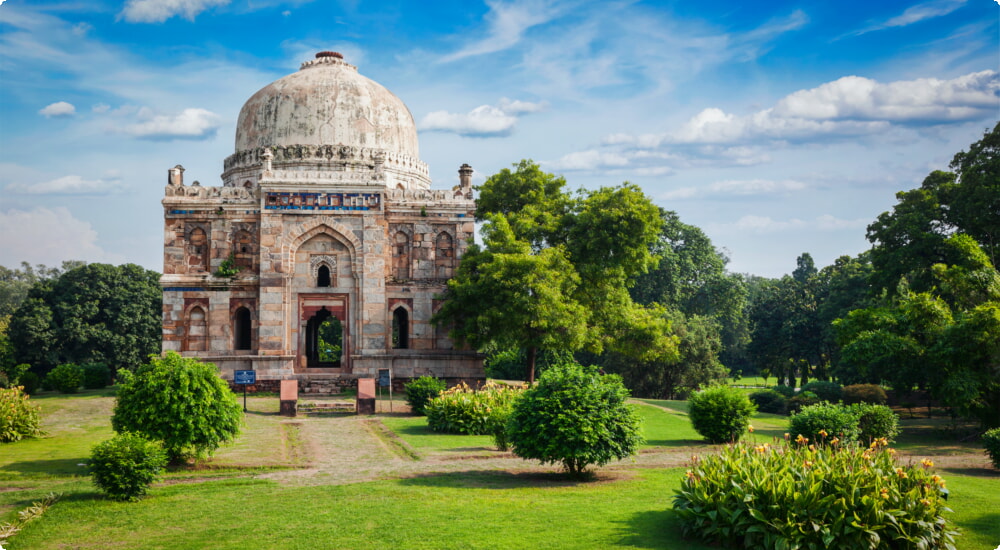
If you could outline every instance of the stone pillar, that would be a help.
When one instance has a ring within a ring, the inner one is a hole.
[[[357,414],[374,414],[376,411],[375,386],[375,378],[360,378],[358,381],[358,387],[356,401],[356,408]]]
[[[464,189],[471,188],[472,182],[473,168],[466,163],[462,165],[458,171],[460,178],[460,186]]]
[[[280,405],[279,414],[282,416],[295,417],[297,413],[298,380],[280,380]]]

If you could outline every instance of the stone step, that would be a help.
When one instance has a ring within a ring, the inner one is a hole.
[[[310,403],[300,404],[297,408],[297,412],[303,414],[323,414],[346,413],[356,413],[356,404],[352,402],[336,402],[334,403]]]

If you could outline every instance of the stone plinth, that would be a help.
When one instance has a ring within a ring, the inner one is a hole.
[[[376,405],[375,400],[375,378],[360,378],[358,381],[358,388],[356,401],[358,414],[374,414]]]
[[[298,380],[282,380],[280,387],[280,405],[279,414],[282,416],[295,417],[296,415],[298,392]]]

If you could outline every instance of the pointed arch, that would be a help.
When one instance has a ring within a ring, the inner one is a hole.
[[[410,252],[410,237],[404,231],[397,231],[393,238],[392,247],[392,274],[396,279],[403,280],[410,278],[411,255]]]
[[[207,329],[207,315],[205,310],[199,305],[195,305],[188,310],[186,316],[186,331],[184,340],[183,351],[205,351],[208,349],[207,342],[208,338]]]
[[[295,254],[302,245],[317,235],[326,234],[346,247],[352,263],[352,271],[356,273],[361,271],[362,267],[358,262],[357,251],[362,249],[362,244],[355,234],[353,230],[325,216],[310,220],[303,224],[295,231],[288,235],[287,243],[282,246],[282,261],[284,266],[293,266],[295,262]]]
[[[250,310],[245,306],[241,306],[235,310],[233,318],[233,326],[234,350],[251,350],[253,346],[252,329],[252,315]]]
[[[409,349],[410,332],[409,313],[406,308],[400,305],[393,310],[392,315],[391,347],[395,349]]]
[[[437,236],[435,240],[435,276],[439,278],[449,278],[453,276],[455,258],[454,239],[448,232],[442,231]]]

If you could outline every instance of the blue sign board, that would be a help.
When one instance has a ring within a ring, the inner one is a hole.
[[[378,385],[381,387],[386,387],[391,385],[390,379],[391,375],[390,373],[390,369],[378,369]]]
[[[253,370],[235,370],[234,373],[234,383],[246,385],[251,384],[255,384],[256,378],[256,372]]]

